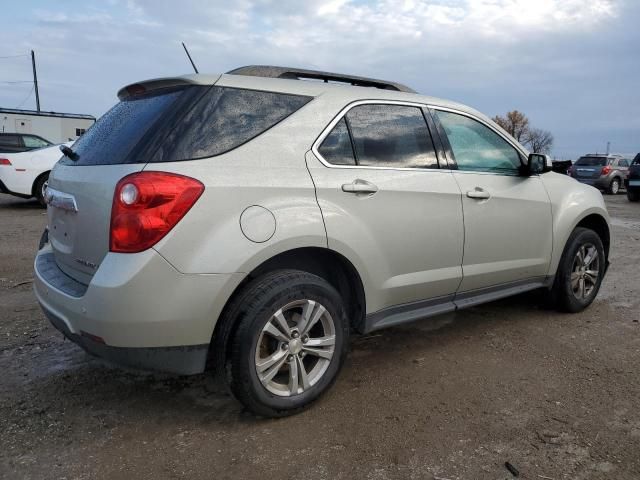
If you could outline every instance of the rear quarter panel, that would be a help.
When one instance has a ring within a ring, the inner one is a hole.
[[[189,176],[199,180],[205,185],[205,191],[195,205],[171,232],[154,247],[162,255],[179,271],[185,273],[248,273],[273,256],[288,250],[301,247],[327,247],[326,234],[321,212],[316,200],[314,185],[305,164],[305,154],[323,126],[312,101],[284,121],[245,144],[223,155],[206,159],[178,162],[147,164],[145,170],[167,171]],[[261,242],[250,241],[243,233],[240,222],[243,210],[255,205],[268,209],[275,219],[275,231],[271,237]]]

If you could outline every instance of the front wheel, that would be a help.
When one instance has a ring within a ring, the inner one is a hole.
[[[290,270],[284,270],[271,273],[252,281],[234,302],[233,313],[237,327],[230,340],[230,354],[226,369],[228,382],[235,397],[255,414],[268,417],[279,417],[297,413],[316,399],[332,385],[341,367],[347,352],[349,328],[341,298],[338,292],[324,279],[305,272]]]
[[[572,233],[568,240],[559,265],[552,291],[552,297],[556,306],[562,311],[574,313],[582,311],[592,303],[598,293],[605,271],[606,259],[602,242],[599,236],[592,230],[586,228],[578,227]]]
[[[613,195],[617,195],[620,189],[620,179],[616,178],[614,178],[611,182],[607,191],[608,193]]]

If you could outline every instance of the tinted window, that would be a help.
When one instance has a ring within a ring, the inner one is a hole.
[[[577,160],[575,164],[581,166],[605,166],[607,163],[607,157],[582,157]]]
[[[632,164],[635,165],[640,165],[640,153],[635,156],[633,161]]]
[[[132,155],[134,148],[138,147],[147,133],[153,132],[155,125],[161,123],[163,119],[171,116],[171,109],[178,100],[188,95],[188,89],[161,91],[153,94],[133,97],[120,102],[105,114],[83,135],[75,142],[72,148],[78,156],[75,162],[64,156],[60,162],[71,165],[99,165],[129,163],[145,163],[148,159]]]
[[[117,104],[80,137],[72,147],[79,157],[74,161],[64,156],[62,163],[73,165],[98,165],[128,163],[166,162],[202,158],[221,154],[243,144],[271,127],[309,101],[310,97],[220,87],[190,86],[173,89],[167,89],[128,98]]]
[[[444,129],[450,144],[459,170],[467,170],[511,173],[517,171],[521,164],[520,156],[515,148],[503,138],[491,129],[479,122],[463,115],[442,111],[437,111],[437,116]]]
[[[337,165],[355,165],[355,159],[349,134],[345,119],[343,117],[335,126],[319,147],[318,151],[327,162]]]
[[[22,146],[22,145],[20,141],[20,137],[17,135],[3,135],[1,136],[0,137],[0,145],[7,146],[15,147],[19,147]]]
[[[618,164],[621,167],[628,167],[629,165],[629,164],[628,160],[624,159],[621,159]]]
[[[219,87],[212,87],[197,104],[194,108],[189,111],[166,138],[162,139],[162,144],[152,161],[159,162],[208,157],[224,153],[250,140],[273,126],[306,104],[310,97],[269,92]]]
[[[434,147],[422,112],[419,108],[396,105],[371,104],[358,106],[351,109],[346,116],[354,141],[357,165],[365,166],[406,167],[438,168]]]
[[[42,148],[51,145],[50,143],[40,138],[32,136],[23,136],[23,140],[25,147],[32,148]]]

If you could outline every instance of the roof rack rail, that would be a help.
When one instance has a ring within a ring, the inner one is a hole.
[[[411,93],[416,93],[413,89],[398,83],[363,77],[326,72],[311,70],[294,68],[262,65],[252,65],[237,68],[226,73],[228,74],[289,79],[306,79],[321,80],[326,83],[331,82],[347,83],[356,86],[373,87],[388,90],[392,90]]]

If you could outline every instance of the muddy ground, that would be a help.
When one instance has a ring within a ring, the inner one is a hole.
[[[606,198],[614,223],[613,262],[598,299],[587,311],[574,316],[545,310],[534,293],[354,339],[351,354],[334,388],[311,409],[295,417],[277,420],[258,420],[249,415],[207,375],[177,378],[123,371],[103,365],[66,340],[46,322],[35,301],[30,284],[33,255],[47,218],[36,203],[0,195],[0,478],[204,478],[399,479],[513,479],[503,464],[508,460],[525,479],[640,479],[640,204],[629,204],[624,195]]]

